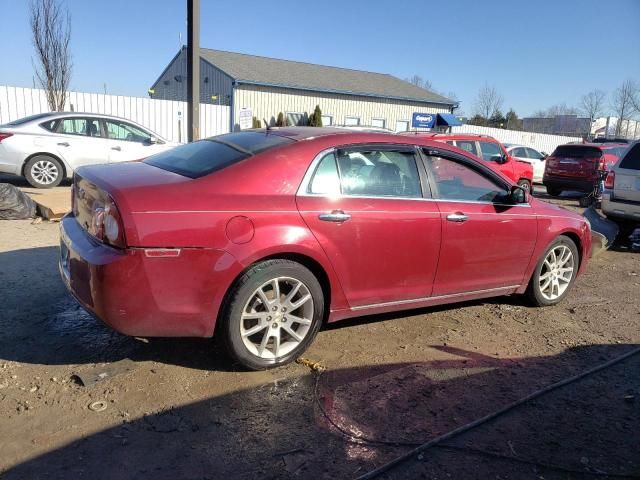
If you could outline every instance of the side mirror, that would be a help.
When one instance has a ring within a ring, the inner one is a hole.
[[[521,204],[528,203],[529,199],[527,190],[517,185],[513,185],[510,190],[509,197],[510,203],[515,204]]]
[[[495,154],[497,155],[492,155],[489,160],[500,164],[505,162],[504,157],[504,155],[500,154]]]
[[[152,136],[148,139],[147,143],[151,145],[157,144],[158,142],[158,138]]]

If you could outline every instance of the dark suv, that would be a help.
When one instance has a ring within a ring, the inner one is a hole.
[[[543,183],[549,195],[558,196],[564,191],[574,191],[589,193],[593,191],[595,182],[599,179],[599,172],[610,170],[615,163],[626,149],[627,145],[604,143],[606,144],[568,144],[558,146],[546,160],[545,171],[543,177]]]

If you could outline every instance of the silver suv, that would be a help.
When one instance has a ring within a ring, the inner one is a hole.
[[[628,220],[640,222],[640,142],[635,142],[622,156],[609,173],[605,182],[605,188],[602,198],[602,211],[609,218],[615,220]]]

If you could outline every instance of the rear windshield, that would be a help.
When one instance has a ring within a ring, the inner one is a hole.
[[[238,132],[218,136],[184,145],[172,149],[149,157],[144,162],[159,168],[192,178],[198,178],[222,169],[247,158],[255,154],[280,145],[293,142],[293,140],[275,135],[256,132]]]
[[[626,169],[636,170],[640,170],[640,143],[633,146],[625,156],[624,156],[619,165],[619,168]]]
[[[581,145],[563,145],[557,147],[551,156],[557,157],[582,158],[589,158],[600,157],[602,153],[600,149],[596,147],[587,146]]]
[[[35,120],[43,118],[50,116],[50,113],[44,113],[42,114],[38,114],[25,117],[10,122],[0,126],[5,127],[13,127],[21,125],[29,122]]]

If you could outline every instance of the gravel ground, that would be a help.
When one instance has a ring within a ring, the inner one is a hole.
[[[228,362],[212,341],[199,339],[133,339],[113,332],[82,311],[66,292],[57,274],[58,224],[6,221],[0,225],[0,477],[10,479],[71,478],[154,479],[255,478],[356,478],[426,441],[494,411],[534,391],[637,348],[640,343],[640,255],[619,247],[595,257],[564,303],[545,309],[532,308],[516,296],[344,321],[323,329],[306,356],[327,368],[321,376],[300,363],[267,372],[244,372]],[[548,394],[401,464],[382,478],[589,478],[606,474],[640,477],[640,354]],[[112,377],[84,387],[77,380],[110,369]],[[575,197],[553,201],[576,208]]]

